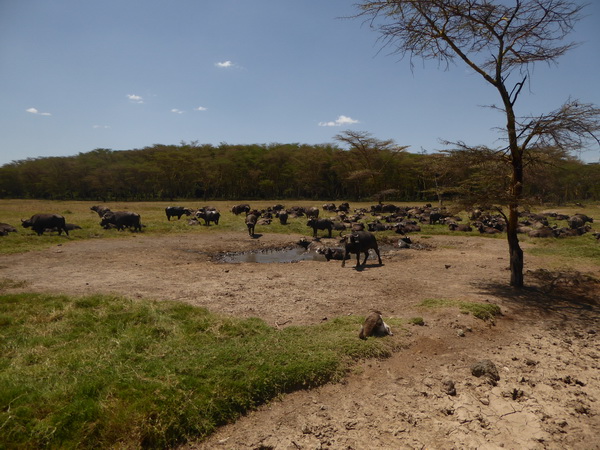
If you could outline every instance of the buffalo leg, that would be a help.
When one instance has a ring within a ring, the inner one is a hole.
[[[347,250],[346,252],[345,250],[343,255],[342,262],[342,267],[345,267],[345,262],[348,256]]]
[[[368,248],[365,252],[365,257],[363,262],[362,265],[365,265],[369,255],[369,251]]]
[[[376,252],[378,259],[380,265],[382,265],[382,262],[379,250],[378,248],[374,248],[375,253]]]

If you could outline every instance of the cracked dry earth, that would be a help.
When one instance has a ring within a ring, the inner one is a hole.
[[[382,253],[383,267],[370,260],[362,271],[354,269],[354,260],[343,269],[339,261],[302,261],[294,263],[259,264],[255,263],[227,264],[215,262],[219,252],[276,248],[295,243],[301,236],[265,234],[254,240],[242,233],[205,233],[163,237],[132,235],[126,238],[70,242],[42,251],[0,257],[0,279],[26,282],[23,287],[6,290],[73,294],[114,293],[132,297],[182,301],[234,316],[256,316],[277,327],[315,324],[342,315],[366,315],[370,309],[382,310],[384,317],[424,318],[425,326],[410,325],[393,331],[402,349],[388,359],[359,362],[343,382],[285,395],[217,431],[208,440],[186,444],[185,449],[393,449],[414,448],[445,449],[600,449],[600,293],[598,268],[578,267],[559,278],[544,270],[548,261],[526,254],[527,288],[518,292],[508,288],[508,252],[505,240],[479,237],[445,236],[416,239],[425,250],[389,248]],[[503,312],[492,324],[461,313],[456,308],[426,309],[418,305],[427,298],[496,303]],[[473,377],[470,366],[481,360],[489,360],[497,367],[500,378],[494,386],[486,377]],[[446,386],[453,381],[457,393],[450,395]],[[580,277],[585,272],[596,278]]]

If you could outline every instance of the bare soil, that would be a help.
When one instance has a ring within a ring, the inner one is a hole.
[[[126,238],[70,242],[42,251],[0,257],[0,279],[26,282],[24,286],[4,289],[11,292],[23,291],[80,295],[101,293],[187,302],[223,314],[245,317],[256,316],[276,327],[315,324],[343,315],[366,315],[372,308],[382,311],[385,318],[424,318],[425,326],[409,325],[392,336],[404,347],[388,359],[360,362],[343,382],[286,395],[224,427],[206,441],[187,444],[188,449],[380,449],[427,448],[600,449],[600,293],[597,268],[557,274],[544,270],[544,259],[526,256],[527,288],[517,292],[509,288],[508,254],[506,240],[463,236],[439,236],[417,240],[423,249],[390,249],[382,252],[383,266],[370,259],[363,270],[355,270],[355,259],[342,268],[340,261],[263,264],[253,263],[227,264],[218,262],[218,253],[283,247],[295,243],[301,236],[265,234],[254,240],[242,233],[205,233],[163,237],[131,235]],[[427,309],[418,305],[426,298],[498,303],[503,315],[487,322],[459,312],[457,308]],[[497,368],[500,379],[495,383],[471,373],[472,364],[489,359]],[[457,392],[453,396],[447,387],[453,383]],[[590,273],[594,278],[582,277],[581,272]]]

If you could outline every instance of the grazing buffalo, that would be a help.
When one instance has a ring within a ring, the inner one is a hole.
[[[258,213],[255,211],[253,211],[247,215],[245,221],[245,222],[247,226],[249,235],[254,238],[255,228],[256,224],[258,220]]]
[[[102,216],[101,226],[107,229],[114,226],[117,230],[121,231],[126,227],[133,228],[133,231],[142,231],[141,218],[139,214],[133,212],[125,211],[116,211],[114,212],[110,211]]]
[[[333,222],[328,219],[323,219],[311,218],[306,224],[313,229],[313,236],[317,238],[317,230],[328,230],[328,237],[331,238],[332,234]]]
[[[236,215],[238,215],[244,213],[248,213],[250,210],[250,205],[248,204],[238,204],[240,205],[236,205],[231,208],[231,212]]]
[[[332,212],[336,211],[336,207],[334,203],[327,203],[322,205],[322,209],[325,211],[329,211]]]
[[[360,268],[360,254],[364,252],[365,256],[362,265],[365,265],[369,255],[369,250],[373,249],[377,255],[380,266],[382,262],[376,238],[371,232],[365,231],[358,231],[342,237],[342,242],[344,245],[344,258],[342,261],[342,267],[344,267],[346,258],[351,254],[356,254],[357,258],[356,268]]]
[[[65,219],[63,216],[56,214],[36,214],[27,220],[21,220],[23,228],[27,228],[31,227],[38,235],[42,235],[46,229],[52,229],[56,228],[60,235],[64,230],[67,236],[69,231],[66,227]]]
[[[206,226],[210,226],[210,222],[214,222],[217,226],[220,218],[220,212],[214,208],[208,207],[199,209],[196,213],[196,218],[200,219],[204,219]]]
[[[91,210],[96,212],[101,219],[107,212],[110,212],[110,209],[107,207],[99,205],[95,205],[90,208]]]
[[[176,216],[178,220],[184,215],[189,216],[191,215],[191,209],[180,206],[170,206],[165,208],[165,212],[168,220],[170,221],[170,218]]]

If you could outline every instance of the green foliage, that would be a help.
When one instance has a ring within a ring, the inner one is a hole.
[[[190,144],[160,145],[125,151],[99,149],[69,157],[36,158],[13,162],[0,167],[0,198],[33,198],[51,200],[90,200],[106,202],[171,200],[176,199],[228,200],[241,199],[280,199],[284,198],[332,200],[347,199],[354,201],[381,199],[385,201],[433,201],[455,199],[459,196],[474,198],[499,194],[504,182],[502,165],[486,152],[474,158],[463,151],[452,151],[430,155],[405,153],[405,147],[370,137],[368,133],[347,133],[347,138],[340,141],[351,145],[348,151],[333,145],[312,145],[300,144],[236,145],[223,144],[219,146]],[[528,165],[526,195],[546,201],[560,202],[599,198],[600,165],[582,163],[563,154],[548,151]]]
[[[492,320],[496,315],[501,315],[501,311],[498,305],[490,303],[484,303],[470,302],[448,299],[425,299],[419,306],[430,308],[441,308],[458,307],[461,313],[467,314],[471,314],[475,317],[485,321]]]
[[[0,296],[0,448],[76,447],[80,448],[139,447],[166,448],[191,438],[202,438],[221,425],[282,393],[318,385],[343,377],[353,358],[386,357],[398,346],[398,338],[359,340],[356,333],[363,318],[345,317],[315,327],[291,327],[278,332],[258,319],[236,319],[218,316],[183,303],[139,301],[107,296],[73,297],[24,294]]]

